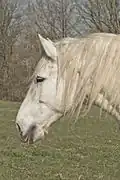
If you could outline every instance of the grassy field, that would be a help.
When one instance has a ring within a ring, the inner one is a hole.
[[[20,104],[16,104],[18,103],[4,102],[0,101],[0,180],[120,180],[120,133],[117,128],[116,122],[109,116],[99,119],[98,114],[99,112],[97,108],[93,108],[92,112],[90,114],[88,118],[81,119],[75,123],[73,122],[71,123],[67,120],[62,119],[51,127],[48,135],[43,142],[37,142],[36,144],[28,146],[28,145],[21,144],[16,131],[14,123],[15,117]]]

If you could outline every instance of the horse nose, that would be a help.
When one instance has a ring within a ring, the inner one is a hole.
[[[25,143],[27,141],[25,136],[23,136],[23,133],[19,124],[17,123],[16,123],[18,131],[19,131],[21,141]]]
[[[36,125],[31,125],[25,135],[23,135],[23,133],[19,124],[17,123],[16,123],[18,131],[19,131],[20,137],[22,142],[27,143],[25,142],[29,141],[27,142],[32,144],[33,142],[34,134],[36,127]]]

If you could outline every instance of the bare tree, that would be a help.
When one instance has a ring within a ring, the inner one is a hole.
[[[74,27],[76,26],[77,20],[78,16],[77,18],[76,12],[75,1],[73,0],[56,0],[58,1],[52,0],[36,0],[36,3],[29,3],[29,8],[28,6],[29,12],[28,16],[30,20],[30,24],[32,22],[33,27],[41,33],[42,35],[47,36],[53,39],[57,39],[68,36],[75,36],[77,32],[76,31]]]
[[[79,21],[81,21],[82,20],[85,25],[87,31],[94,32],[106,32],[119,34],[120,32],[120,22],[119,5],[119,0],[90,0],[84,1],[81,5],[78,0],[76,0],[76,7],[78,11],[79,17],[80,18]]]
[[[11,77],[11,81],[9,83],[9,93],[7,97],[8,100],[8,98],[11,100],[20,101],[24,98],[25,94],[28,89],[28,85],[29,85],[32,74],[36,65],[39,60],[40,57],[39,40],[36,34],[32,32],[27,28],[27,31],[25,27],[24,26],[24,31],[22,31],[22,33],[19,39],[19,43],[18,41],[17,43],[14,50],[14,55],[12,58],[12,63],[10,63],[10,69],[9,76]]]
[[[18,8],[18,4],[14,2],[13,4],[10,0],[1,0],[0,3],[0,71],[1,69],[0,78],[0,89],[3,94],[1,92],[1,96],[4,96],[4,94],[7,94],[8,89],[9,89],[7,85],[9,81],[9,70],[10,72],[9,66],[12,60],[13,50],[15,42],[16,43],[18,36],[20,33],[20,27],[21,19],[20,14],[17,13]]]

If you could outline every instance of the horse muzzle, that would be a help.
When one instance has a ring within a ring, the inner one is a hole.
[[[19,132],[21,141],[24,143],[33,144],[34,138],[34,134],[36,129],[36,125],[31,125],[25,134],[24,136],[23,133],[19,124],[17,122],[16,126],[17,124],[17,128]]]

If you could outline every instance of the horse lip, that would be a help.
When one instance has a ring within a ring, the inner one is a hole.
[[[21,141],[24,143],[33,144],[33,136],[30,134],[26,135],[21,137]]]
[[[36,125],[31,125],[29,129],[28,130],[24,136],[23,133],[24,132],[22,132],[20,127],[19,124],[17,124],[20,135],[20,138],[23,143],[27,143],[28,141],[28,144],[33,144],[34,134],[36,127]]]
[[[28,142],[28,144],[33,144],[34,135],[36,127],[36,125],[32,125],[32,127],[31,125],[27,132],[23,137],[23,139],[25,143]]]
[[[24,138],[22,135],[21,140],[23,143],[27,143],[28,141],[28,137]]]
[[[27,143],[28,141],[28,135],[26,133],[24,136],[21,134],[20,133],[20,138],[23,143]]]

